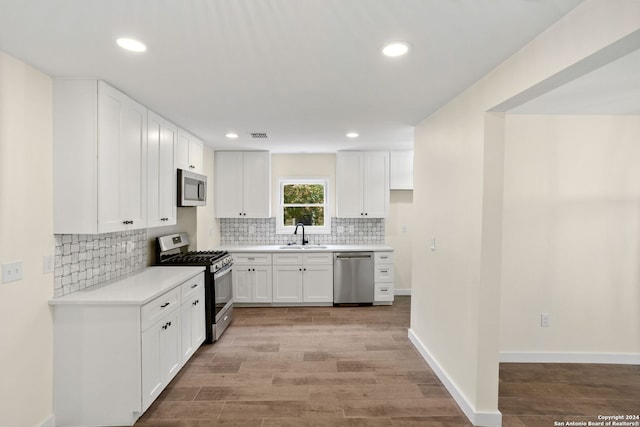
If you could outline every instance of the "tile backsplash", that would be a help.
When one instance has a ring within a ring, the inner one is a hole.
[[[106,282],[147,267],[147,230],[133,230],[135,231],[118,232],[95,235],[55,235],[55,261],[54,284],[54,298],[69,294],[78,290]]]
[[[276,234],[276,218],[254,219],[237,219],[220,219],[221,245],[248,245],[253,244],[266,245],[270,244],[283,245],[291,242],[300,243],[301,235],[283,234]],[[307,235],[310,243],[315,244],[384,244],[385,234],[384,219],[355,219],[331,218],[331,234],[318,235],[314,234]]]

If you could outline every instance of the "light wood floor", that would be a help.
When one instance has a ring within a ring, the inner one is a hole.
[[[135,425],[141,426],[326,427],[463,427],[471,425],[432,371],[406,338],[409,325],[410,297],[397,297],[394,306],[367,307],[235,308],[235,321],[219,341],[212,345],[203,345],[167,388]],[[550,427],[557,421],[587,421],[600,414],[631,414],[640,412],[640,366],[502,364],[500,370],[500,402],[504,427]]]

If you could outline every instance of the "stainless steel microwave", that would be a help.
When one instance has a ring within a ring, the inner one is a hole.
[[[180,169],[177,169],[177,175],[178,179],[177,204],[179,207],[198,206],[206,206],[207,186],[207,177],[196,173]]]

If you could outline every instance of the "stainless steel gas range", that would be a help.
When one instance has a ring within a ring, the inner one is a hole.
[[[232,270],[233,258],[227,251],[188,251],[189,239],[187,233],[177,233],[156,238],[156,265],[162,266],[175,265],[193,266],[195,265],[208,267],[205,273],[205,308],[206,330],[206,342],[210,343],[219,339],[223,332],[231,322],[233,317],[232,284]]]

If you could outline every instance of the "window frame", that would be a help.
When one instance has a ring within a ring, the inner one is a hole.
[[[305,226],[305,234],[312,234],[316,235],[323,234],[331,235],[331,219],[330,214],[331,210],[330,195],[330,177],[316,177],[299,176],[295,177],[278,177],[277,194],[276,229],[276,234],[293,234],[296,226],[286,226],[283,224],[284,220],[284,208],[286,207],[283,200],[284,194],[284,186],[292,184],[320,184],[324,186],[324,204],[318,206],[324,207],[324,214],[325,224],[322,226]]]

